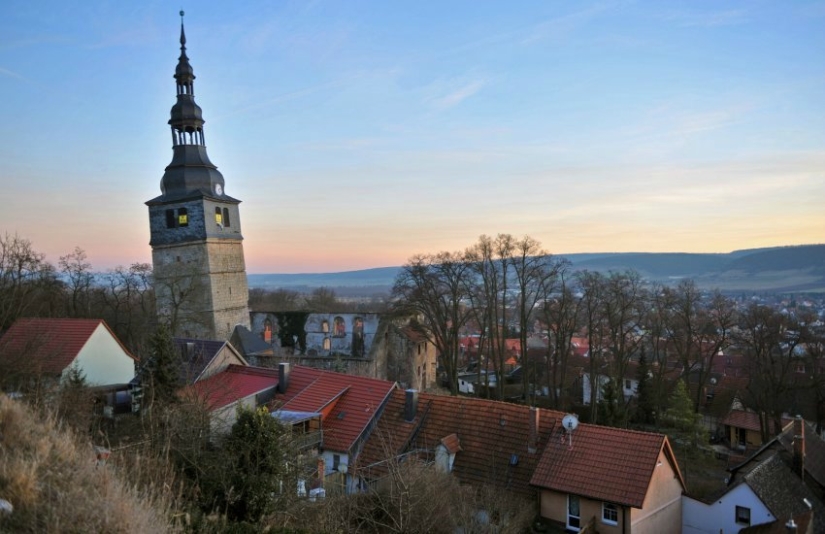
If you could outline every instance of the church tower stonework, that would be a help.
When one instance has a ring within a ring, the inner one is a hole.
[[[215,340],[227,340],[236,324],[249,327],[248,290],[239,213],[240,201],[227,195],[223,176],[208,158],[204,138],[202,110],[194,101],[194,73],[186,53],[186,41],[181,10],[180,56],[175,73],[177,100],[171,110],[170,121],[173,145],[173,159],[166,168],[160,184],[161,195],[146,202],[149,211],[154,283],[159,318],[169,323],[175,336]]]

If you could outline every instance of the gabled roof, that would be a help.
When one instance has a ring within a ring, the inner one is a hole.
[[[733,409],[724,417],[720,424],[724,425],[759,432],[760,432],[761,428],[758,414],[752,411]]]
[[[90,338],[101,324],[130,358],[136,359],[122,344],[102,319],[83,319],[23,318],[16,321],[7,331],[0,341],[0,358],[18,360],[22,357],[39,372],[57,375],[61,374],[77,357]]]
[[[561,427],[555,432],[545,449],[530,483],[538,487],[637,508],[642,508],[660,453],[664,451],[683,487],[685,485],[666,435],[585,424],[579,424],[571,437],[564,434]]]
[[[289,411],[314,412],[321,413],[324,433],[324,448],[329,450],[354,453],[360,438],[383,407],[387,398],[396,386],[395,382],[328,371],[302,366],[293,366],[290,372],[286,393],[277,393],[273,405],[276,410],[281,409]]]
[[[180,376],[182,384],[189,384],[198,381],[202,376],[205,371],[215,359],[219,352],[227,343],[223,341],[203,340],[188,338],[173,338],[173,342],[181,357],[181,363]]]
[[[792,471],[790,455],[781,446],[778,439],[774,438],[741,464],[731,469],[732,474],[727,492],[741,484],[746,484],[767,508],[781,525],[791,517],[797,518],[809,511],[803,499],[811,503],[815,525],[814,532],[821,532],[825,527],[825,507],[808,486]]]
[[[564,413],[539,408],[537,452],[530,453],[528,449],[530,408],[524,405],[474,398],[419,393],[417,414],[411,423],[405,420],[405,391],[395,390],[375,429],[366,443],[358,461],[358,468],[365,478],[377,478],[386,473],[388,462],[408,454],[430,457],[438,446],[442,445],[455,454],[452,473],[463,483],[478,485],[491,485],[525,496],[533,495],[535,491],[529,485],[530,478],[539,459],[541,450]]]
[[[274,356],[274,350],[272,346],[256,335],[252,333],[249,329],[242,325],[236,325],[230,337],[230,342],[244,357],[255,356],[261,357],[270,356]]]
[[[276,387],[278,383],[278,370],[256,367],[231,364],[223,371],[195,383],[185,389],[181,395],[203,401],[209,412],[228,406],[237,401]]]
[[[757,413],[750,410],[733,409],[722,419],[721,424],[736,428],[740,428],[752,431],[759,432],[761,431],[761,427],[759,417]],[[782,419],[783,425],[786,425],[793,420],[783,414]]]

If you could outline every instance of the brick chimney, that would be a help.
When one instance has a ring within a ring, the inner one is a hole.
[[[286,393],[289,383],[290,367],[289,363],[281,362],[278,367],[279,375],[278,392],[282,394]]]
[[[405,392],[405,397],[404,420],[407,422],[412,422],[415,418],[417,414],[418,400],[418,391],[414,389],[407,389]]]
[[[800,415],[798,415],[794,418],[793,425],[793,467],[795,472],[804,480],[805,439],[804,434],[804,421]]]
[[[538,438],[540,422],[540,413],[537,407],[532,406],[529,408],[528,421],[528,437],[527,448],[529,454],[535,454],[538,449]]]
[[[318,488],[324,488],[325,478],[325,460],[323,456],[318,456],[317,462],[317,466]]]

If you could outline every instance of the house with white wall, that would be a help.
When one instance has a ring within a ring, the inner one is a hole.
[[[135,357],[125,348],[103,319],[25,318],[15,322],[0,340],[0,364],[20,372],[20,376],[47,378],[59,382],[65,379],[73,369],[81,372],[89,386],[111,386],[128,384],[135,376]]]

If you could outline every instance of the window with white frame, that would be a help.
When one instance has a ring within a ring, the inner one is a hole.
[[[610,503],[603,503],[602,508],[602,519],[603,523],[613,525],[618,525],[618,509],[617,505]]]

